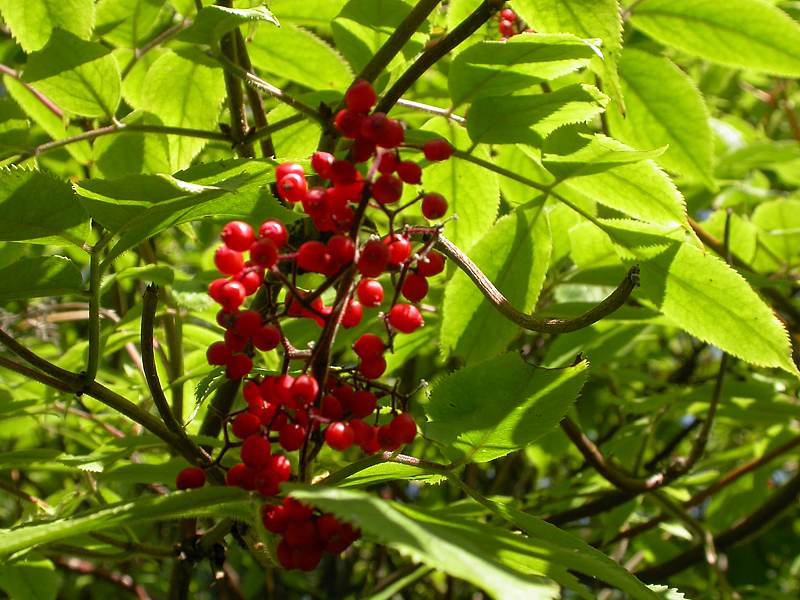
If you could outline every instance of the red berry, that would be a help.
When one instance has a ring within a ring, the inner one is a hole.
[[[284,224],[276,220],[267,220],[261,224],[259,231],[259,235],[263,238],[269,239],[279,248],[287,244],[288,240],[288,233]]]
[[[262,385],[262,396],[279,404],[287,405],[290,401],[289,391],[294,383],[294,377],[287,375],[283,375],[266,379]]]
[[[243,252],[249,249],[250,245],[255,241],[255,235],[252,227],[247,223],[240,221],[233,221],[226,224],[221,231],[221,238],[224,244],[229,248],[236,251]]]
[[[389,252],[388,262],[390,265],[397,266],[401,265],[410,256],[411,250],[411,244],[408,238],[401,235],[395,234],[390,237],[388,236],[382,241],[387,245]]]
[[[343,235],[334,235],[327,241],[327,251],[337,264],[344,265],[349,264],[354,260],[356,248],[354,241],[350,237]]]
[[[425,277],[418,274],[408,273],[401,289],[402,295],[411,302],[418,302],[426,296],[429,288],[429,285]]]
[[[398,164],[396,170],[398,176],[404,183],[411,184],[417,184],[421,183],[422,169],[416,163],[409,161],[403,161]]]
[[[230,351],[225,343],[220,341],[211,344],[207,350],[206,354],[207,360],[210,365],[220,366],[225,365],[231,355]]]
[[[274,349],[280,344],[281,338],[281,332],[276,326],[267,324],[257,330],[253,336],[253,344],[259,351],[269,351]]]
[[[215,265],[220,272],[227,275],[236,275],[244,268],[244,259],[242,253],[223,245],[218,248],[215,253],[214,260]]]
[[[308,190],[302,200],[302,205],[305,212],[314,218],[324,218],[328,216],[329,210],[329,203],[326,196],[326,190],[320,187],[316,187]]]
[[[261,315],[256,311],[248,310],[237,313],[233,329],[238,335],[248,338],[253,336],[257,330],[261,327],[262,321]]]
[[[385,152],[381,154],[377,169],[381,174],[388,175],[392,174],[397,169],[399,162],[395,152]]]
[[[222,287],[229,281],[224,278],[218,278],[211,282],[208,287],[208,293],[211,298],[216,302],[221,303],[221,293]]]
[[[311,158],[311,165],[314,171],[323,179],[330,179],[331,171],[331,166],[336,158],[331,153],[320,151],[316,151]]]
[[[294,403],[299,408],[312,404],[316,399],[319,392],[319,386],[317,380],[311,376],[303,374],[296,378],[290,390],[290,396]]]
[[[376,280],[366,279],[362,279],[357,286],[357,294],[359,302],[366,307],[375,307],[380,305],[384,297],[384,291],[381,283]]]
[[[276,549],[277,558],[281,565],[286,569],[295,569],[296,565],[294,557],[294,551],[285,540],[281,540]]]
[[[286,451],[293,451],[299,449],[302,445],[305,438],[306,432],[305,428],[298,424],[289,424],[282,429],[279,436],[279,443]]]
[[[383,449],[388,450],[395,450],[402,445],[402,442],[395,438],[394,433],[389,425],[387,424],[379,427],[377,431],[377,436],[378,442]]]
[[[245,473],[248,468],[244,463],[237,463],[228,470],[226,474],[226,485],[233,487],[241,487]]]
[[[313,570],[318,566],[322,556],[322,548],[314,546],[306,546],[304,547],[295,549],[294,554],[294,560],[297,569],[308,572]]]
[[[334,537],[342,528],[342,523],[331,514],[322,514],[316,519],[315,524],[320,540],[326,542]]]
[[[375,433],[374,428],[358,418],[355,418],[348,421],[354,433],[354,439],[355,443],[362,447],[369,442],[374,437]]]
[[[282,505],[270,505],[268,504],[263,506],[261,511],[262,521],[266,530],[276,534],[283,533],[286,529],[288,522],[285,509]]]
[[[377,379],[385,372],[387,365],[386,360],[381,356],[375,356],[362,360],[359,364],[359,370],[363,376],[369,379]]]
[[[305,195],[308,189],[307,183],[304,176],[294,173],[290,173],[278,180],[277,188],[278,194],[281,199],[286,200],[293,203],[301,201]]]
[[[278,254],[278,250],[273,241],[267,238],[262,238],[252,244],[250,248],[250,258],[252,262],[266,269],[271,268],[277,262]]]
[[[434,192],[424,195],[422,202],[422,213],[425,218],[429,220],[439,219],[446,214],[448,208],[448,204],[445,198],[440,194]]]
[[[394,439],[402,443],[410,443],[414,440],[417,431],[415,422],[412,416],[407,413],[403,413],[394,417],[390,424],[391,433]]]
[[[359,138],[355,139],[351,147],[351,157],[354,162],[359,163],[369,160],[375,153],[376,147],[375,143],[364,138]]]
[[[345,109],[338,112],[334,120],[334,124],[337,130],[347,139],[355,139],[360,135],[361,125],[366,118],[364,114],[354,111]]]
[[[351,300],[346,307],[341,323],[344,328],[351,328],[360,324],[363,315],[363,311],[361,303],[355,300]]]
[[[515,11],[509,8],[502,9],[499,14],[500,19],[504,19],[510,21],[515,21],[517,17]]]
[[[441,254],[435,251],[431,251],[417,262],[417,273],[425,277],[431,277],[443,272],[445,264],[445,257]]]
[[[304,177],[305,173],[303,168],[300,164],[291,162],[286,162],[280,164],[276,166],[275,173],[275,180],[279,182],[282,178],[291,173],[299,175]]]
[[[238,439],[244,439],[260,431],[261,423],[260,418],[256,415],[250,412],[243,412],[235,417],[231,425],[231,431]]]
[[[179,490],[198,488],[202,487],[205,483],[206,479],[205,472],[200,467],[186,467],[179,472],[176,478],[176,488]]]
[[[230,379],[234,380],[243,378],[251,372],[253,366],[252,359],[245,354],[233,354],[226,363],[226,376]]]
[[[346,160],[336,160],[331,166],[331,179],[335,186],[352,184],[357,182],[359,174],[354,165],[350,162]]]
[[[348,424],[341,422],[334,422],[329,425],[325,431],[325,440],[328,445],[335,450],[344,451],[350,448],[354,441],[354,433],[352,429]]]
[[[365,277],[376,277],[382,273],[386,267],[389,259],[389,251],[386,245],[380,240],[370,240],[363,246],[358,262],[358,268],[361,274]]]
[[[506,38],[511,37],[516,34],[514,24],[511,20],[501,19],[498,25],[498,30],[501,35]]]
[[[368,112],[377,100],[376,94],[371,84],[365,80],[356,80],[347,91],[345,95],[345,102],[349,109],[358,112]]]
[[[225,343],[232,355],[233,354],[237,354],[243,352],[247,346],[248,338],[238,335],[232,330],[227,330],[224,335]]]
[[[402,188],[403,184],[400,179],[391,175],[381,175],[372,185],[371,192],[373,198],[381,204],[390,204],[398,201],[402,195]]]
[[[362,359],[367,359],[372,357],[381,356],[385,349],[384,341],[377,335],[369,333],[364,333],[354,343],[352,347],[355,353]]]
[[[277,495],[280,490],[280,483],[274,476],[267,466],[258,471],[254,479],[254,484],[255,488],[261,495],[269,497]]]
[[[313,509],[310,507],[301,503],[293,498],[287,496],[284,498],[283,505],[286,510],[287,518],[291,521],[307,521],[311,519],[313,514]]]
[[[423,152],[427,160],[432,161],[441,161],[446,160],[452,156],[454,149],[448,141],[441,139],[433,139],[435,140],[430,140],[423,145]]]
[[[367,390],[360,390],[355,392],[349,403],[349,407],[353,417],[357,419],[365,418],[366,417],[373,413],[377,405],[377,399],[374,393]]]
[[[380,133],[376,140],[377,145],[383,148],[390,149],[399,146],[404,140],[405,131],[402,125],[399,121],[392,119],[388,119],[386,125]]]
[[[263,400],[260,393],[260,385],[255,381],[250,379],[243,387],[243,395],[249,406],[259,408],[263,405]]]
[[[277,454],[271,456],[267,467],[278,482],[288,481],[291,476],[291,464],[288,458],[282,454]]]
[[[327,247],[322,242],[316,241],[309,241],[302,244],[298,250],[297,263],[299,267],[307,271],[321,273],[325,273],[329,270],[331,262],[331,257],[327,250]]]
[[[395,304],[390,310],[388,316],[388,321],[391,326],[402,333],[411,333],[423,325],[424,321],[422,315],[415,306],[407,304]]]
[[[268,440],[260,435],[250,435],[244,441],[240,450],[240,456],[243,463],[252,468],[257,469],[262,468],[268,464],[271,453],[271,446]]]
[[[240,283],[242,284],[245,289],[246,295],[252,295],[259,289],[263,282],[263,273],[260,268],[251,268],[245,267],[245,269],[241,272],[237,278]]]
[[[232,312],[238,309],[242,304],[246,297],[246,289],[239,281],[227,281],[222,287],[219,293],[220,297],[219,301],[225,311]]]

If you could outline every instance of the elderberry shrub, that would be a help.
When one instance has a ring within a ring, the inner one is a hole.
[[[413,200],[398,206],[406,185],[420,186],[423,181],[423,166],[400,156],[405,134],[402,124],[380,112],[370,112],[377,98],[369,82],[357,81],[345,94],[346,107],[334,116],[334,126],[350,145],[339,155],[319,151],[310,156],[313,176],[297,163],[285,162],[276,166],[276,193],[282,201],[305,212],[316,231],[312,239],[292,239],[283,223],[272,219],[256,228],[241,221],[228,222],[221,230],[222,245],[215,251],[214,262],[222,276],[209,284],[208,295],[221,306],[216,320],[225,330],[224,338],[207,348],[208,364],[224,367],[228,379],[243,380],[242,391],[247,407],[227,419],[225,450],[238,446],[240,461],[227,469],[226,482],[269,498],[277,495],[283,482],[307,473],[311,445],[325,444],[340,453],[355,447],[365,454],[396,450],[414,440],[418,429],[407,408],[407,398],[398,396],[392,387],[379,381],[387,366],[385,354],[393,349],[394,336],[412,333],[425,323],[420,303],[428,293],[428,279],[444,271],[445,257],[431,249],[434,241],[412,244],[413,226],[395,227],[397,214],[407,213],[419,203],[423,219],[440,220],[448,211],[447,199],[436,191],[420,190]],[[276,555],[284,568],[315,569],[324,551],[338,555],[360,535],[349,525],[288,498],[281,505],[265,504],[262,515],[266,529],[281,536]],[[363,332],[353,344],[352,364],[334,365],[318,348],[331,345],[337,329],[365,326],[381,321],[385,336]],[[282,327],[290,319],[312,319],[323,329],[313,350],[296,350]],[[282,352],[284,371],[268,375],[252,374],[259,352]],[[427,161],[446,161],[454,152],[446,140],[433,139],[421,147]],[[298,270],[323,275],[326,281],[315,290],[300,289],[292,283]],[[195,471],[179,476],[178,488],[199,487],[204,483]],[[389,222],[386,232],[365,231],[364,223]],[[331,287],[338,293],[334,305],[325,305],[322,294]],[[376,278],[391,273],[391,291]],[[392,409],[381,411],[379,399],[384,398]],[[300,451],[294,464],[288,453]]]

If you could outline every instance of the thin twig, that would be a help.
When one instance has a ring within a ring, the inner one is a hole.
[[[4,64],[0,64],[0,73],[4,74],[16,80],[24,87],[44,106],[60,119],[64,119],[64,113],[57,105],[43,94],[26,82],[22,81],[20,73]]]

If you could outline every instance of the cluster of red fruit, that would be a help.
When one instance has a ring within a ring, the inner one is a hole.
[[[269,496],[278,494],[281,483],[290,479],[293,465],[285,453],[299,450],[302,463],[324,444],[340,452],[357,445],[363,452],[394,451],[416,438],[416,423],[409,413],[399,412],[396,391],[376,381],[388,368],[383,354],[392,348],[395,334],[410,334],[424,324],[418,303],[428,294],[428,279],[443,272],[446,258],[433,250],[431,240],[413,249],[407,228],[395,228],[395,216],[421,200],[423,217],[438,220],[447,212],[447,202],[440,194],[422,192],[401,206],[392,208],[402,197],[405,185],[421,185],[422,166],[400,157],[399,149],[405,138],[403,125],[381,113],[369,113],[377,97],[369,82],[358,81],[346,92],[346,107],[335,116],[334,126],[349,143],[341,159],[323,151],[312,155],[313,180],[298,163],[280,163],[275,170],[277,195],[289,205],[301,206],[321,236],[292,247],[286,227],[277,220],[264,221],[256,232],[249,224],[236,220],[225,225],[213,261],[224,276],[210,283],[209,294],[221,307],[216,320],[225,330],[224,340],[212,344],[206,353],[209,364],[224,366],[227,378],[235,380],[247,378],[242,391],[248,407],[228,417],[225,450],[238,446],[241,461],[227,469],[226,483]],[[288,318],[311,318],[328,332],[360,325],[368,308],[379,308],[384,301],[384,284],[378,279],[387,274],[394,288],[388,311],[375,314],[386,332],[386,339],[373,333],[364,333],[351,345],[359,364],[338,369],[317,380],[312,362],[317,351],[298,352],[286,337],[280,322]],[[356,538],[352,529],[328,515],[313,516],[310,508],[303,519],[280,516],[293,511],[286,506],[265,508],[265,527],[284,536],[277,551],[284,567],[314,568],[323,551],[339,552]],[[282,373],[268,376],[252,375],[254,352],[281,348],[286,354]],[[368,209],[381,212],[389,224],[387,235],[359,236]],[[421,147],[427,161],[447,160],[454,152],[447,141],[434,138]],[[192,467],[180,472],[176,485],[180,490],[204,485],[203,470]],[[302,272],[322,274],[326,280],[312,291],[296,287],[295,276]],[[271,287],[267,304],[244,309],[243,303],[266,283]],[[323,292],[338,285],[338,298],[345,294],[336,311],[323,301]],[[293,360],[306,360],[302,373],[293,376],[288,371]],[[379,400],[385,396],[390,409],[380,409]],[[274,291],[279,287],[286,290],[282,302]],[[314,181],[328,182],[326,186],[309,186]],[[272,452],[275,443],[283,452]],[[231,441],[229,433],[242,442]]]
[[[326,513],[315,513],[313,509],[287,496],[281,505],[265,505],[262,509],[262,519],[265,529],[281,536],[276,552],[278,560],[285,569],[313,570],[320,562],[324,551],[337,556],[360,537],[360,533],[349,524],[339,521],[334,515]]]
[[[521,32],[520,31],[517,14],[511,8],[506,8],[500,11],[499,15],[498,30],[503,38],[509,38]]]

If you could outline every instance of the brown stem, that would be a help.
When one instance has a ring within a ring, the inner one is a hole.
[[[242,86],[242,81],[229,71],[225,69],[224,78],[227,94],[227,100],[230,117],[231,132],[236,152],[243,157],[253,157],[253,150],[251,146],[243,143],[248,130],[248,122]],[[238,46],[235,33],[232,31],[222,36],[220,43],[220,51],[227,60],[234,64],[239,65]],[[231,8],[233,4],[232,0],[217,0],[216,5],[224,7]]]
[[[16,80],[28,90],[36,99],[56,116],[60,119],[64,119],[64,113],[56,104],[40,92],[27,83],[22,81],[19,72],[3,64],[0,64],[0,73],[4,74]]]
[[[251,87],[245,85],[245,90],[247,97],[253,116],[256,128],[262,131],[268,127],[268,122],[264,107],[263,101],[259,93]],[[240,29],[237,28],[233,31],[236,38],[238,60],[244,69],[250,73],[254,72],[245,41]],[[260,145],[263,157],[275,157],[275,151],[270,134],[260,137]],[[244,141],[247,141],[249,136],[245,136]]]
[[[51,556],[51,560],[60,569],[84,575],[88,575],[109,582],[121,589],[132,594],[140,600],[150,600],[151,597],[142,585],[136,583],[130,575],[106,570],[82,559],[57,556]]]

